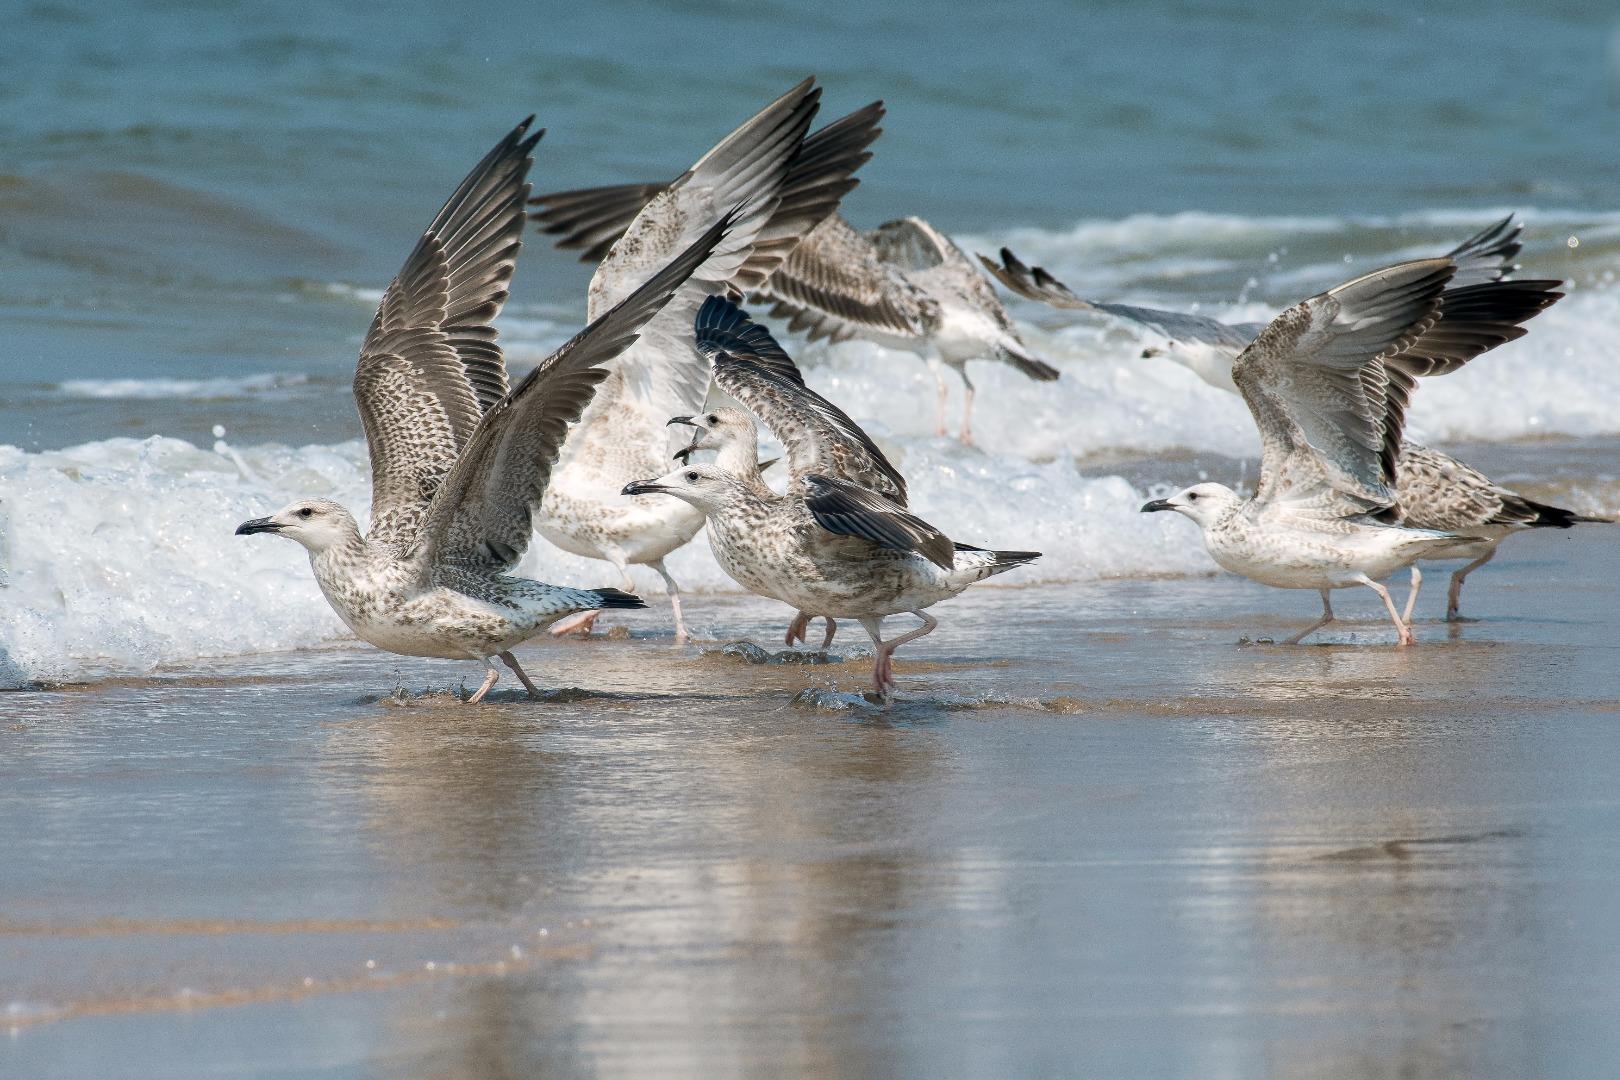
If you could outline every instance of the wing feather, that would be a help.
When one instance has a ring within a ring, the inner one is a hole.
[[[873,489],[902,506],[906,505],[906,481],[871,439],[846,413],[806,386],[792,361],[763,327],[754,323],[735,305],[717,296],[705,302],[695,323],[697,346],[713,362],[716,385],[756,415],[785,447],[792,481],[800,484],[808,474],[830,475]]]
[[[525,552],[532,534],[532,515],[542,499],[569,425],[580,418],[607,372],[606,365],[634,342],[639,332],[677,295],[722,242],[736,220],[735,212],[726,215],[668,265],[533,369],[518,387],[485,414],[452,471],[435,493],[415,552],[424,575],[439,562],[493,572],[509,569]]]
[[[468,174],[431,222],[383,297],[363,344],[354,380],[354,395],[368,443],[373,477],[371,539],[402,549],[410,547],[432,495],[475,430],[484,411],[506,394],[509,382],[493,323],[506,299],[520,242],[532,149],[544,132],[527,133],[532,117],[509,132]]]

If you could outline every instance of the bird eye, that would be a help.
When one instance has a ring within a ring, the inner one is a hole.
[[[1193,501],[1199,498],[1198,493],[1189,493],[1188,496],[1189,501]]]
[[[706,422],[712,425],[718,423],[718,418],[716,414],[711,414],[706,417]]]
[[[686,482],[693,483],[698,482],[699,474],[695,471],[688,471],[685,475]]]
[[[308,507],[302,507],[297,512],[299,517],[306,519],[312,517],[314,512],[312,508]]]

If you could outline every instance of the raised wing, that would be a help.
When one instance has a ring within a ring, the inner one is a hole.
[[[780,205],[770,224],[794,243],[835,209],[840,199],[858,184],[852,174],[872,157],[867,147],[880,135],[884,106],[881,100],[828,124],[806,138],[793,160],[783,187]],[[530,198],[531,217],[545,233],[561,237],[553,243],[561,250],[582,249],[581,262],[600,262],[645,206],[672,184],[631,184],[548,193]],[[782,246],[759,243],[749,265],[763,278],[790,252],[791,245]]]
[[[923,298],[893,267],[882,260],[869,238],[849,225],[840,215],[832,214],[814,229],[758,291],[757,297],[772,304],[771,315],[789,320],[789,329],[806,333],[811,341],[826,338],[839,342],[856,336],[877,335],[920,341],[925,335],[928,316]]]
[[[352,387],[370,450],[373,480],[371,540],[403,550],[413,543],[427,506],[474,431],[484,411],[506,394],[509,380],[492,323],[506,299],[520,243],[532,150],[543,133],[526,134],[533,117],[514,128],[467,176],[432,221],[385,294],[363,344]]]
[[[544,233],[560,236],[553,246],[563,250],[581,250],[580,262],[599,263],[646,205],[670,185],[656,184],[631,184],[554,192],[530,198],[529,205],[540,207],[529,215]]]
[[[806,505],[819,526],[831,533],[867,540],[889,550],[920,553],[943,569],[953,569],[955,544],[936,528],[905,511],[901,505],[866,487],[837,478],[811,473],[804,477]]]
[[[829,475],[872,489],[903,507],[906,501],[906,481],[864,431],[839,408],[805,386],[791,360],[764,328],[752,322],[737,306],[720,297],[711,297],[702,307],[694,324],[698,348],[713,362],[715,384],[757,416],[785,447],[792,481],[799,484],[809,474]]]
[[[924,220],[913,216],[883,223],[868,234],[881,260],[909,272],[921,272],[939,267],[959,256],[959,252],[952,241]]]
[[[981,254],[978,259],[994,278],[1015,294],[1059,309],[1093,311],[1137,324],[1172,341],[1210,346],[1230,352],[1234,357],[1254,339],[1265,326],[1258,323],[1228,324],[1215,319],[1194,314],[1120,304],[1089,301],[1076,296],[1067,286],[1040,267],[1028,267],[1008,248],[1002,247],[1000,265]]]
[[[876,136],[883,110],[880,102],[839,120],[809,139],[803,138],[821,93],[807,80],[739,128],[647,206],[601,266],[592,284],[592,310],[653,253],[667,248],[673,235],[685,236],[685,223],[708,216],[717,200],[746,197],[758,203],[758,214],[741,221],[726,242],[740,253],[736,261],[712,260],[699,274],[715,293],[723,290],[736,296],[765,282],[816,225],[835,212],[838,201],[857,183],[852,174],[871,157],[866,148]],[[690,330],[701,294],[683,292],[646,330],[639,341],[617,364],[623,382],[614,383],[611,396],[630,398],[660,424],[669,416],[701,410],[710,383],[709,363],[695,350]]]
[[[440,562],[492,572],[508,569],[520,559],[532,535],[532,514],[543,496],[569,425],[580,417],[607,371],[605,365],[636,340],[637,333],[671,300],[721,243],[736,219],[728,213],[661,271],[537,366],[516,389],[487,412],[454,467],[434,495],[414,554],[425,577]]]
[[[1459,266],[1451,287],[1457,288],[1499,280],[1519,269],[1513,262],[1522,249],[1521,235],[1524,227],[1511,214],[1466,240],[1447,254]]]
[[[1309,502],[1326,498],[1335,512],[1379,511],[1394,506],[1394,458],[1385,439],[1389,378],[1379,358],[1405,350],[1436,321],[1443,290],[1456,270],[1449,258],[1411,261],[1364,275],[1290,308],[1273,320],[1236,360],[1232,376],[1253,415],[1262,437],[1261,479],[1253,502],[1258,506],[1272,501]],[[1329,492],[1350,500],[1342,506]]]

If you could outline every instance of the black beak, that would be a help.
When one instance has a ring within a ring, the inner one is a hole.
[[[266,532],[275,533],[280,531],[285,527],[266,517],[245,521],[235,529],[235,535],[247,535]]]
[[[689,463],[690,456],[696,449],[695,443],[677,451],[672,456],[675,460],[679,461],[683,464]]]
[[[680,425],[694,427],[699,427],[693,416],[676,416],[667,421],[666,426]]]
[[[1167,500],[1159,499],[1150,501],[1142,506],[1140,512],[1144,513],[1174,510],[1173,505]]]
[[[630,496],[659,493],[666,490],[652,480],[643,480],[629,483],[622,490],[621,495]]]

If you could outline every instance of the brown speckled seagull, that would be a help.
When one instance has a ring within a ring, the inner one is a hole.
[[[1451,574],[1446,619],[1460,619],[1460,594],[1468,575],[1495,557],[1500,540],[1511,534],[1535,528],[1569,528],[1578,523],[1608,523],[1604,519],[1541,503],[1493,482],[1475,468],[1437,449],[1405,441],[1396,464],[1396,492],[1404,523],[1416,528],[1467,533],[1482,539],[1437,550],[1422,561],[1472,560]],[[1233,377],[1233,362],[1265,326],[1257,323],[1228,324],[1200,315],[1084,300],[1041,267],[1029,267],[1008,249],[1002,248],[1000,265],[981,255],[984,266],[1013,293],[1060,309],[1093,311],[1123,319],[1165,337],[1166,346],[1146,349],[1143,357],[1164,355],[1186,366],[1210,385],[1238,394]],[[1513,262],[1521,249],[1522,226],[1509,216],[1469,238],[1448,254],[1459,267],[1449,286],[1454,289],[1502,279],[1517,269]],[[1415,562],[1403,617],[1410,621],[1423,575]]]
[[[710,542],[719,566],[750,592],[783,601],[806,615],[859,619],[874,644],[873,691],[888,700],[894,688],[892,653],[901,645],[930,633],[938,622],[924,610],[963,591],[973,583],[1032,561],[1038,552],[986,550],[957,543],[882,493],[905,485],[898,472],[853,421],[782,368],[792,363],[766,332],[728,301],[716,296],[705,302],[695,325],[699,346],[714,359],[716,384],[758,416],[785,446],[790,478],[785,494],[777,494],[761,482],[757,473],[739,475],[710,464],[687,464],[663,477],[626,485],[626,495],[665,493],[693,505],[707,516]],[[886,641],[881,634],[882,618],[905,611],[923,621],[919,628]]]
[[[356,635],[376,647],[407,655],[482,661],[487,673],[468,703],[480,701],[497,680],[496,656],[509,666],[532,695],[535,688],[510,651],[563,616],[583,610],[645,606],[638,598],[616,589],[568,589],[510,575],[531,541],[533,512],[543,495],[567,427],[580,416],[606,373],[605,365],[629,346],[722,241],[733,220],[729,214],[702,234],[680,255],[541,363],[512,390],[492,324],[507,297],[523,225],[534,136],[526,120],[497,145],[462,182],[429,227],[386,292],[362,347],[354,382],[355,399],[368,442],[373,474],[371,529],[364,537],[350,512],[327,499],[301,498],[274,515],[243,522],[237,534],[273,533],[305,546],[317,581],[329,604]]]

